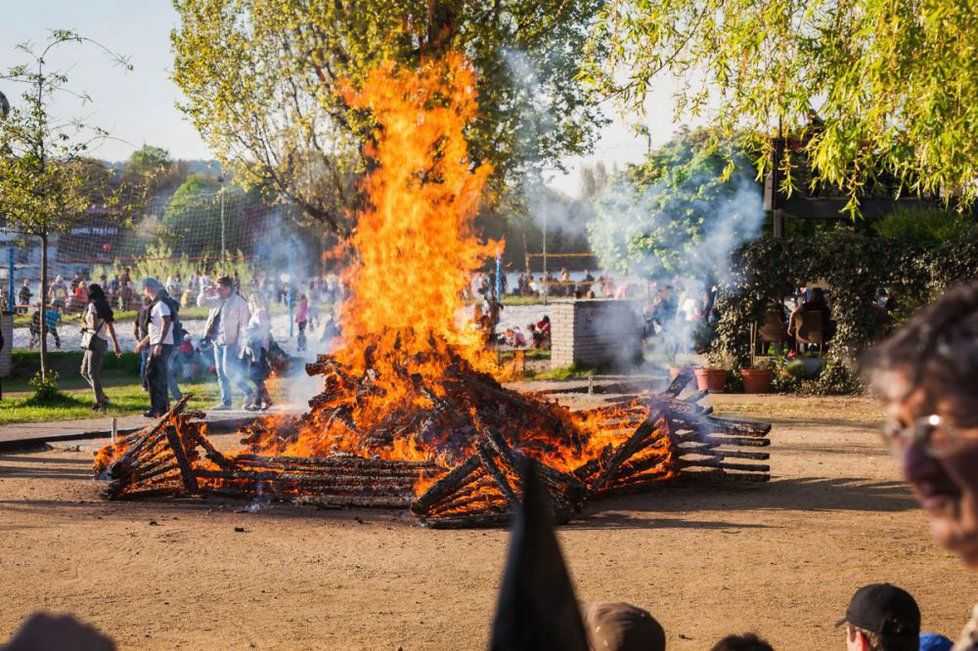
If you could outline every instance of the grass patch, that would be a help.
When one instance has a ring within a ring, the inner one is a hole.
[[[572,365],[541,371],[535,371],[531,369],[527,369],[524,379],[529,380],[561,380],[587,378],[588,376],[596,373],[595,369]]]
[[[62,392],[55,396],[41,401],[28,391],[9,393],[5,391],[3,400],[0,404],[0,425],[34,422],[49,422],[100,417],[104,414],[90,411],[93,398],[90,390],[76,389]],[[138,382],[107,387],[105,391],[111,403],[104,416],[127,416],[144,413],[149,407],[149,395],[143,392]],[[181,384],[182,391],[195,395],[189,404],[193,408],[207,408],[219,400],[217,382]]]

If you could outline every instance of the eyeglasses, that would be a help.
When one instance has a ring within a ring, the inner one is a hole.
[[[961,442],[959,431],[953,422],[936,414],[932,414],[917,419],[908,426],[894,420],[885,423],[882,434],[885,442],[895,451],[914,443],[921,445],[927,455],[939,459],[947,457],[959,449]]]

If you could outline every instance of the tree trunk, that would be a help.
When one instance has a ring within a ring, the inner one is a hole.
[[[48,234],[46,228],[41,231],[40,237],[42,249],[41,256],[41,281],[39,307],[40,312],[40,371],[42,379],[47,379],[47,366],[46,362],[47,348],[47,336],[46,309],[48,289]]]

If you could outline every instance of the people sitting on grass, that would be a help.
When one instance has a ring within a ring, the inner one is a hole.
[[[220,389],[220,402],[211,409],[218,410],[228,410],[232,408],[232,382],[247,397],[250,392],[250,388],[244,377],[240,360],[240,349],[250,317],[250,313],[246,301],[233,291],[233,279],[227,275],[217,279],[217,285],[203,286],[197,298],[197,306],[209,308],[204,337],[214,343],[215,366]]]
[[[114,315],[101,286],[93,283],[87,289],[88,305],[82,316],[82,328],[83,334],[81,342],[83,355],[80,373],[93,391],[93,410],[104,410],[110,403],[103,389],[101,378],[102,362],[108,350],[108,342],[112,342],[115,355],[119,357],[122,353],[114,327]]]
[[[978,283],[953,288],[918,314],[870,354],[866,364],[868,380],[885,401],[888,415],[885,434],[890,447],[899,458],[904,475],[931,522],[931,530],[938,544],[957,554],[967,567],[978,571]],[[978,613],[976,609],[954,651],[978,651]]]
[[[148,278],[143,281],[144,295],[152,301],[149,307],[149,317],[146,337],[136,344],[136,353],[145,349],[149,350],[146,367],[146,379],[149,391],[151,406],[144,416],[151,418],[157,418],[169,411],[168,390],[168,365],[173,347],[172,313],[166,301],[160,299],[164,292],[162,284],[154,278]]]

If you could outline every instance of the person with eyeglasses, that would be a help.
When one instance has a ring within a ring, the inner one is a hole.
[[[887,415],[884,437],[900,460],[903,473],[931,522],[933,535],[938,544],[957,554],[967,567],[978,571],[978,283],[955,287],[922,311],[869,355],[865,365],[867,379],[886,403]],[[978,651],[978,611],[977,607],[960,640],[954,647],[955,651]]]

